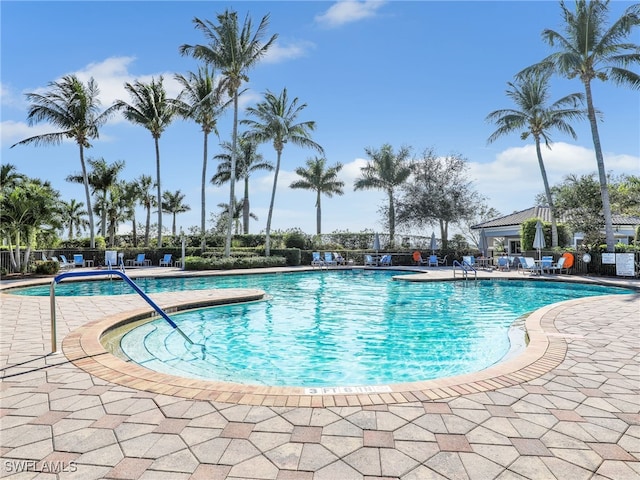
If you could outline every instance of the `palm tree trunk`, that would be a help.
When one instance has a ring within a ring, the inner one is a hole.
[[[146,214],[145,235],[145,247],[149,247],[150,235],[150,227],[151,207],[150,205],[146,207]]]
[[[607,179],[599,136],[595,110],[593,105],[592,94],[589,79],[583,82],[585,86],[588,114],[592,135],[598,170],[604,217],[607,252],[614,252],[614,248],[615,242],[612,221],[611,207],[607,182]]]
[[[394,245],[395,227],[395,212],[393,196],[393,192],[388,191],[389,203],[389,221],[390,241],[390,245]]]
[[[274,207],[275,197],[277,185],[278,176],[280,167],[281,159],[281,154],[282,150],[280,148],[277,152],[277,158],[276,167],[274,173],[274,180],[271,197],[266,228],[265,249],[265,256],[270,256],[270,236],[272,216]]]
[[[316,214],[317,218],[316,220],[317,224],[317,235],[321,235],[321,193],[318,189],[317,196],[316,204],[317,210]]]
[[[162,205],[161,186],[160,167],[160,163],[159,142],[158,138],[154,138],[155,141],[156,159],[157,190],[158,221],[157,247],[160,248],[162,247]]]
[[[230,164],[230,192],[229,209],[230,209],[227,221],[227,231],[225,245],[224,257],[230,257],[231,240],[233,224],[233,216],[231,213],[232,206],[235,205],[235,191],[236,167],[237,157],[236,159],[237,137],[238,111],[238,94],[237,89],[234,89],[233,99],[234,97],[234,115],[232,137],[231,166]]]
[[[84,149],[82,144],[79,145],[80,151],[80,157],[83,180],[87,205],[87,210],[89,218],[90,236],[90,248],[95,248],[95,232],[93,214],[91,203],[91,198],[89,189],[88,174],[87,176],[86,166],[84,158]]]
[[[442,249],[447,249],[448,247],[448,224],[449,223],[444,220],[440,219],[439,224],[440,222],[441,239]]]
[[[107,217],[108,209],[107,194],[107,190],[104,190],[103,193],[102,203],[101,218],[101,236],[106,239],[107,236]]]
[[[202,175],[201,194],[201,249],[203,253],[206,246],[206,174],[207,166],[208,144],[208,134],[205,130],[204,134],[203,159]]]
[[[133,214],[132,221],[132,227],[133,241],[134,247],[137,247],[138,243],[137,233],[136,220],[135,214]]]
[[[243,232],[245,235],[249,234],[250,208],[249,199],[249,178],[247,175],[244,179],[244,188],[243,211]]]
[[[536,150],[539,166],[542,177],[548,204],[549,205],[552,231],[552,247],[558,247],[558,236],[556,218],[554,205],[543,160],[541,152],[539,137],[535,137]]]

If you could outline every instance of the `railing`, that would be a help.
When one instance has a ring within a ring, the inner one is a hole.
[[[456,276],[457,268],[460,268],[463,278],[467,281],[469,272],[473,272],[474,280],[477,280],[477,270],[471,265],[465,261],[460,262],[457,260],[453,260],[453,273],[454,279]]]
[[[133,290],[137,293],[174,329],[191,345],[195,344],[158,305],[141,290],[139,286],[128,277],[125,273],[118,270],[102,270],[104,271],[66,272],[58,275],[52,280],[50,288],[51,324],[51,340],[52,352],[57,352],[56,323],[55,292],[55,285],[66,278],[75,277],[83,277],[99,275],[115,275],[120,277],[133,288]]]

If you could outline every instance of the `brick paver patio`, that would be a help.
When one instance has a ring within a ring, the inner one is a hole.
[[[136,296],[58,298],[58,343],[66,349],[50,355],[49,297],[27,297],[2,293],[0,331],[0,445],[1,477],[83,479],[271,479],[276,480],[421,479],[640,479],[640,295],[595,297],[556,304],[533,314],[532,345],[522,357],[528,359],[492,370],[493,374],[406,385],[389,394],[308,396],[296,391],[237,391],[232,384],[209,390],[196,381],[187,388],[159,387],[166,380],[148,371],[150,381],[120,372],[117,364],[101,359],[111,355],[83,349],[100,322],[147,308]],[[203,299],[190,292],[154,295],[163,306]],[[452,277],[447,269],[431,269],[427,275],[430,279]],[[637,279],[619,282],[639,288]],[[166,274],[180,273],[172,269],[161,269]],[[149,269],[156,277],[160,269]]]

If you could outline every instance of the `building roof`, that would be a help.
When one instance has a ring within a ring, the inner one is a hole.
[[[539,218],[544,222],[551,222],[550,207],[536,206],[478,224],[471,227],[473,229],[492,227],[517,226],[532,218]],[[612,225],[640,225],[640,217],[612,214]]]

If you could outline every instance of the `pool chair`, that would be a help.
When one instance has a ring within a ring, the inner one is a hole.
[[[74,267],[85,267],[85,262],[82,254],[75,254],[73,255],[74,259]]]
[[[474,256],[463,256],[463,263],[465,263],[469,266],[475,267],[476,265],[476,261]]]
[[[67,261],[66,257],[64,255],[60,255],[60,259],[59,260],[57,256],[52,256],[51,259],[59,264],[59,269],[62,270],[69,269],[73,267],[73,264]]]
[[[324,257],[324,262],[326,266],[337,266],[337,262],[338,261],[334,260],[333,255],[331,252],[325,252]]]
[[[551,256],[542,256],[540,263],[540,269],[542,272],[546,271],[550,272],[550,270],[553,265],[553,257]]]
[[[364,266],[377,266],[377,262],[374,260],[372,255],[365,255],[364,258]]]
[[[312,257],[311,266],[314,267],[321,267],[325,264],[321,257],[320,252],[312,252]]]
[[[521,273],[529,272],[530,274],[534,274],[539,275],[541,271],[540,266],[535,263],[535,259],[532,257],[519,257],[520,264],[519,269]]]
[[[429,267],[433,266],[436,267],[439,265],[439,261],[437,255],[431,255],[429,256],[428,265]]]
[[[138,253],[135,260],[133,260],[133,266],[144,266],[146,261],[145,254],[143,253],[140,253],[139,255]]]
[[[419,265],[423,265],[428,264],[428,261],[425,261],[422,257],[420,252],[418,251],[414,251],[412,255],[412,257],[414,264]]]
[[[159,262],[159,266],[163,266],[170,267],[172,264],[172,254],[165,254],[163,258]]]
[[[500,257],[497,262],[498,270],[501,271],[509,271],[510,269],[510,265],[509,258],[507,257]]]
[[[337,266],[338,265],[346,265],[346,261],[344,257],[342,257],[342,255],[336,252],[333,253]]]
[[[547,269],[550,273],[561,273],[564,268],[564,264],[566,260],[566,258],[561,256],[555,264],[552,263]]]
[[[390,254],[385,254],[387,255],[383,255],[380,260],[380,266],[391,266],[392,264],[392,258]]]

